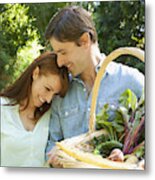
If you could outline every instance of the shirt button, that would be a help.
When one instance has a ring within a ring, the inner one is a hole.
[[[88,113],[90,110],[90,108],[88,108]]]
[[[65,116],[69,116],[67,115],[69,114],[66,110],[65,115]]]

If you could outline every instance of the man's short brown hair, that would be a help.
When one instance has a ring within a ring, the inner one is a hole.
[[[88,32],[90,36],[91,41],[94,43],[97,41],[97,35],[93,20],[92,21],[90,13],[81,7],[75,6],[69,6],[71,7],[67,7],[61,10],[52,17],[46,29],[45,36],[45,38],[49,40],[49,39],[53,37],[59,41],[64,42],[68,42],[66,41],[72,42],[76,42],[78,45],[78,42],[80,38],[83,33]]]

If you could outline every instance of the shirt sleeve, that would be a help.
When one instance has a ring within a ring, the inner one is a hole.
[[[144,89],[145,81],[144,75],[138,70],[136,68],[132,68],[130,67],[124,66],[124,70],[122,70],[122,75],[126,76],[126,83],[136,95],[139,99],[140,98]]]
[[[46,148],[45,152],[46,154],[45,158],[47,161],[48,157],[47,155],[50,150],[55,146],[55,142],[59,141],[63,139],[62,129],[61,128],[59,116],[59,107],[60,109],[59,103],[60,105],[59,99],[55,99],[52,103],[51,110],[52,114],[51,112],[51,116],[49,126],[49,134]]]

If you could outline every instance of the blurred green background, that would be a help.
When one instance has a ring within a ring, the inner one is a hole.
[[[107,55],[116,48],[120,47],[129,46],[140,47],[141,49],[145,49],[145,5],[144,0],[138,1],[124,1],[84,2],[74,2],[48,3],[44,3],[0,4],[0,91],[15,80],[19,75],[33,60],[35,58],[42,52],[49,48],[46,41],[45,42],[44,33],[47,25],[50,19],[59,9],[69,5],[78,5],[82,6],[91,12],[96,25],[101,52],[103,52]],[[132,57],[124,56],[118,58],[117,61],[138,68],[141,72],[145,73],[144,63],[140,62],[139,60]]]

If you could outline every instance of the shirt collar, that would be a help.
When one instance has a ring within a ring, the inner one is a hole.
[[[99,69],[101,68],[102,64],[103,63],[106,56],[104,56],[106,55],[102,53],[100,59],[100,60],[96,67],[95,68],[96,73],[98,73]]]
[[[98,73],[98,72],[100,69],[102,65],[105,60],[106,56],[103,52],[101,55],[101,56],[100,60],[98,64],[95,68],[96,73]],[[108,74],[110,70],[108,66],[107,67],[105,71],[105,75],[107,75]]]
[[[70,72],[69,75],[69,81],[71,82],[72,81],[76,81],[80,83],[84,84],[79,75],[75,77],[74,78]]]

